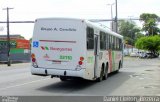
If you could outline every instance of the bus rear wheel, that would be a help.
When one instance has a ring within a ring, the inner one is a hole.
[[[104,68],[102,64],[101,73],[100,71],[100,76],[101,77],[97,78],[97,82],[101,82],[103,80],[104,74]]]
[[[67,79],[67,77],[65,76],[60,76],[60,80],[62,81],[66,81]]]
[[[106,80],[108,77],[108,64],[106,64],[106,67],[104,73],[103,80]]]
[[[120,60],[118,67],[118,70],[117,68],[116,73],[118,73],[122,65]]]

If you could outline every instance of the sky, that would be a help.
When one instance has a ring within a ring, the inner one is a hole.
[[[58,17],[71,18],[92,19],[111,19],[111,6],[107,4],[113,4],[112,8],[113,10],[113,17],[115,17],[115,4],[115,0],[0,0],[0,21],[6,21],[6,10],[1,10],[4,8],[9,7],[14,8],[9,11],[10,21],[33,21],[37,18]],[[159,16],[160,16],[160,8],[159,3],[160,5],[160,0],[117,0],[118,12],[118,18],[129,18],[127,19],[134,18],[139,18],[140,14],[145,13],[153,13]],[[26,24],[19,24],[15,23],[17,24],[10,24],[10,34],[20,34],[26,38],[26,39],[30,39],[32,36],[33,32],[34,24],[24,23]],[[4,35],[7,31],[6,24],[4,24],[0,23],[0,35]],[[100,22],[105,25],[109,26],[109,22]],[[140,26],[140,22],[136,23]]]

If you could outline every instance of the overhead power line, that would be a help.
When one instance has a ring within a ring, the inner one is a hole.
[[[115,19],[88,19],[89,21],[94,22],[106,22],[109,21],[107,22],[111,21],[115,21]],[[35,23],[35,21],[9,21],[9,23]],[[128,18],[121,18],[116,20],[119,20],[117,21],[128,20],[136,20],[134,21],[138,20],[137,21],[142,19],[136,18],[130,18],[132,19]],[[0,21],[0,23],[8,23],[5,21]],[[160,22],[160,18],[157,18],[158,22]]]
[[[102,22],[111,21],[115,21],[115,19],[88,19],[89,21],[94,22]],[[9,23],[35,23],[35,21],[9,21]],[[132,19],[126,18],[120,18],[122,19],[117,19],[118,21],[125,20],[141,20],[138,18],[130,18]],[[0,21],[0,23],[8,23],[5,21]]]
[[[115,21],[115,19],[89,19],[89,21],[94,22],[102,22],[111,21]],[[130,18],[132,19],[128,18],[120,18],[122,19],[117,19],[117,21],[128,20],[140,20],[142,19],[136,18]]]
[[[9,21],[9,23],[34,23],[34,21]],[[8,23],[5,21],[0,21],[0,23]]]

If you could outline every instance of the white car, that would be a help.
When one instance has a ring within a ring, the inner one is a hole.
[[[138,56],[136,52],[131,52],[130,55],[132,57],[137,57]]]

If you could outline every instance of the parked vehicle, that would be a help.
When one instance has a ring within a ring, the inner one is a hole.
[[[159,54],[157,53],[153,54],[155,53],[149,52],[138,52],[138,57],[141,58],[155,58],[159,56]]]
[[[138,57],[141,58],[146,58],[147,56],[145,52],[139,52]]]
[[[146,53],[147,58],[155,58],[159,56],[159,54],[158,53],[154,53],[156,54],[149,52],[151,53]]]
[[[132,57],[137,57],[139,55],[135,52],[131,52],[130,55]]]

